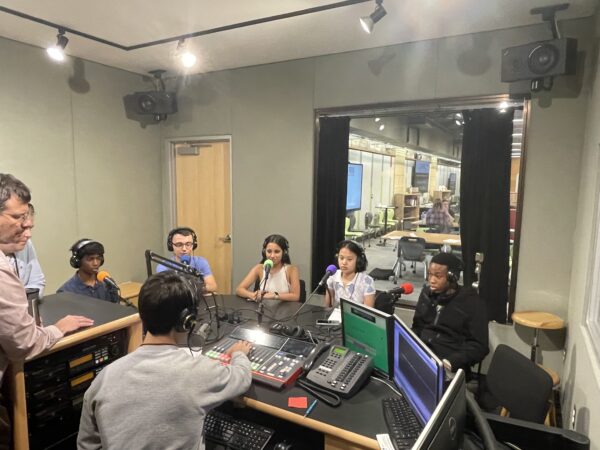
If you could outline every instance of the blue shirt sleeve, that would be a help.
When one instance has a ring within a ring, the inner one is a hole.
[[[199,271],[200,271],[203,276],[213,275],[211,270],[208,262],[205,258],[198,256],[194,256],[192,259],[192,267],[193,267]]]

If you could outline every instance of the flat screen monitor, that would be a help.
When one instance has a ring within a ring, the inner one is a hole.
[[[398,316],[394,314],[393,347],[393,376],[394,382],[411,405],[413,410],[423,426],[428,422],[443,394],[445,377],[443,363],[433,353]]]
[[[354,351],[372,356],[374,361],[374,369],[390,379],[392,374],[392,360],[393,316],[365,305],[341,298],[341,307],[343,338],[343,345]]]
[[[364,165],[355,163],[348,163],[347,186],[346,212],[361,210],[362,191],[363,167]]]
[[[421,450],[454,450],[462,447],[463,437],[466,419],[466,384],[464,371],[459,369],[434,411],[429,421],[424,428],[412,449]]]
[[[430,171],[430,161],[416,160],[415,163],[415,174],[426,174],[428,175]]]
[[[414,167],[413,185],[419,189],[419,192],[428,192],[429,188],[430,161],[416,160]]]

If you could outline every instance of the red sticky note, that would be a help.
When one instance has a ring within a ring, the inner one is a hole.
[[[293,408],[306,409],[308,405],[308,402],[307,397],[289,397],[288,400],[288,407]]]

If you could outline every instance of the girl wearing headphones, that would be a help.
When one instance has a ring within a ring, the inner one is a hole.
[[[287,239],[281,235],[274,234],[267,237],[263,244],[261,262],[252,268],[236,289],[236,294],[250,301],[257,301],[260,299],[269,299],[289,301],[298,301],[300,297],[300,278],[298,269],[291,264],[289,253],[289,245]],[[265,275],[265,268],[264,264],[266,260],[271,260],[273,264],[270,270],[266,284],[264,283]],[[248,290],[253,284],[254,290]]]
[[[325,307],[338,307],[340,302],[340,298],[344,298],[359,303],[363,303],[368,306],[374,307],[375,301],[375,293],[374,280],[366,272],[368,262],[363,248],[355,242],[350,240],[344,240],[338,246],[336,257],[338,261],[339,270],[327,280],[327,288],[325,298]]]

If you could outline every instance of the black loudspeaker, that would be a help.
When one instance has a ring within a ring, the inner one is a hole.
[[[530,80],[561,75],[574,75],[576,70],[577,40],[573,38],[562,38],[551,40],[531,43],[519,46],[507,48],[502,51],[501,82],[513,82],[523,80]]]

